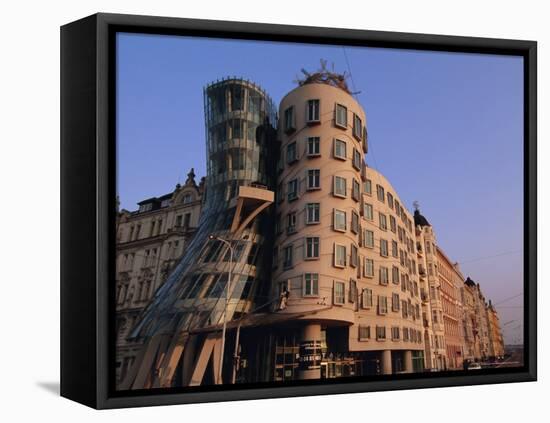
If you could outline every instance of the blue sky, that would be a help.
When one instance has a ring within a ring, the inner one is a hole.
[[[198,177],[205,175],[205,150],[203,86],[225,76],[245,77],[262,86],[276,103],[294,87],[301,68],[316,70],[323,58],[339,72],[348,71],[347,56],[352,75],[349,83],[366,112],[370,146],[367,162],[387,177],[410,211],[414,200],[419,201],[423,213],[434,227],[439,244],[453,260],[460,262],[463,273],[480,283],[487,297],[497,304],[506,343],[522,342],[522,296],[500,302],[523,292],[523,63],[520,57],[351,47],[330,46],[131,34],[119,34],[117,52],[117,115],[118,189],[122,208],[135,210],[137,201],[173,191],[176,183],[184,181],[189,168],[194,167]]]

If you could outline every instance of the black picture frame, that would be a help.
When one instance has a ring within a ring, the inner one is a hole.
[[[537,143],[537,43],[527,41],[310,27],[111,14],[99,13],[61,27],[61,395],[65,397],[97,409],[330,394],[532,381],[537,379],[537,323],[536,319],[537,263],[536,167]],[[320,384],[316,383],[225,387],[214,386],[197,390],[158,390],[114,392],[111,382],[114,326],[109,314],[113,307],[114,290],[109,286],[110,275],[114,275],[115,169],[115,36],[116,32],[131,32],[255,40],[262,40],[439,51],[487,53],[522,56],[524,60],[524,346],[524,367],[481,372],[473,374],[444,372],[434,375],[411,374],[365,380]]]

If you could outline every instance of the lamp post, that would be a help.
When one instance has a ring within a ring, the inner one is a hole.
[[[218,374],[217,376],[218,384],[222,384],[222,373],[224,353],[225,342],[227,321],[227,310],[229,303],[230,290],[230,286],[232,279],[233,252],[233,247],[230,242],[216,235],[211,234],[209,237],[210,240],[217,240],[227,245],[230,251],[230,258],[228,276],[228,281],[226,289],[226,294],[224,310],[221,351]]]

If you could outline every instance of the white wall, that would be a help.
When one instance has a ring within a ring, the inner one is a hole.
[[[161,0],[17,1],[12,0],[2,5],[0,87],[2,110],[2,150],[0,154],[0,176],[3,205],[1,209],[2,265],[0,306],[2,334],[0,353],[0,419],[5,421],[69,419],[84,422],[101,418],[105,421],[160,421],[227,420],[252,421],[312,420],[320,422],[357,418],[374,421],[440,421],[451,422],[485,421],[507,422],[533,417],[547,409],[543,392],[548,390],[548,382],[362,394],[127,410],[98,413],[56,396],[51,392],[58,382],[59,253],[59,26],[97,11],[324,26],[539,40],[539,163],[548,163],[550,156],[548,117],[550,110],[549,98],[550,64],[548,21],[542,1],[471,1],[449,2],[420,0],[335,2],[299,2],[294,0],[254,1],[239,0],[194,2]],[[549,216],[550,165],[539,170],[539,216]],[[539,228],[539,263],[548,258],[548,247],[542,243],[550,240],[550,227],[543,221]],[[548,325],[550,311],[540,308],[539,327]],[[542,337],[539,329],[539,355],[548,350],[548,336]],[[549,281],[550,271],[539,266],[539,281]],[[548,379],[548,365],[540,362],[540,379]],[[548,296],[549,288],[541,282],[539,300]]]

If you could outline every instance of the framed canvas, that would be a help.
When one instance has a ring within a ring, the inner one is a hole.
[[[95,408],[108,408],[528,381],[536,380],[536,42],[524,41],[107,14],[97,14],[61,27],[61,395]]]

